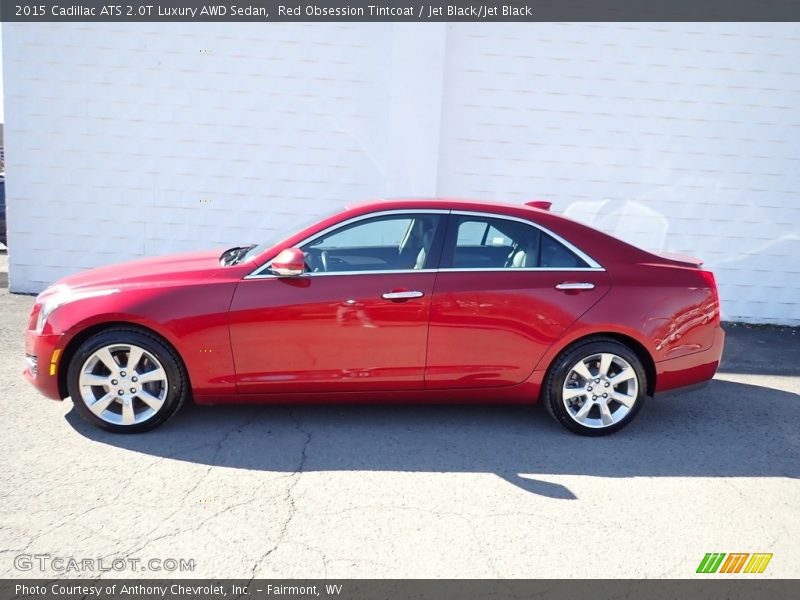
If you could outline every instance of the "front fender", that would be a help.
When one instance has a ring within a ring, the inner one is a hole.
[[[71,355],[80,343],[95,332],[107,327],[128,325],[144,328],[157,334],[171,344],[183,360],[194,393],[235,393],[235,376],[228,325],[228,311],[236,282],[209,282],[199,285],[132,289],[107,296],[74,301],[56,308],[48,319],[43,334],[61,334],[62,361],[70,359]]]

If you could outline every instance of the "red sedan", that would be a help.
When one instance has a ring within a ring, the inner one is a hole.
[[[720,360],[724,339],[714,276],[693,258],[650,253],[548,211],[546,201],[522,206],[458,200],[402,200],[374,202],[353,207],[290,235],[255,246],[143,260],[92,270],[65,278],[38,296],[26,333],[27,377],[44,395],[56,399],[71,397],[78,412],[92,424],[116,432],[143,432],[167,421],[189,397],[199,404],[282,402],[400,401],[530,403],[541,400],[550,414],[569,430],[586,435],[608,434],[629,424],[649,396],[701,385],[712,379]]]

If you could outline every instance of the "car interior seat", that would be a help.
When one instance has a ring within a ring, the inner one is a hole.
[[[538,245],[531,240],[527,240],[519,244],[515,245],[510,254],[507,261],[506,266],[512,268],[530,268],[538,266]]]
[[[421,247],[417,255],[416,262],[414,268],[416,270],[422,269],[424,267],[426,259],[432,245],[434,234],[434,226],[429,222],[427,222],[423,225],[424,229],[424,233],[422,234]]]

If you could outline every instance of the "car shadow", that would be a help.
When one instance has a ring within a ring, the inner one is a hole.
[[[575,499],[575,495],[564,485],[546,480],[548,475],[585,475],[599,477],[797,477],[800,472],[800,396],[768,387],[715,380],[702,390],[680,396],[649,401],[632,425],[614,435],[591,439],[568,433],[536,406],[434,405],[202,407],[186,406],[170,423],[144,435],[114,435],[86,424],[72,409],[65,418],[79,433],[93,440],[134,452],[213,466],[274,472],[345,471],[452,472],[492,473],[529,492],[556,499]]]

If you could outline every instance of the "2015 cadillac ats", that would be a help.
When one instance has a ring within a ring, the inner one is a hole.
[[[521,207],[468,200],[384,200],[352,207],[290,235],[255,246],[143,260],[92,270],[65,278],[38,295],[26,333],[27,377],[44,395],[56,399],[71,397],[78,412],[92,424],[117,432],[141,432],[166,422],[189,397],[197,403],[396,401],[531,403],[541,400],[551,415],[569,430],[586,435],[608,434],[629,424],[649,396],[702,384],[714,377],[724,342],[715,277],[693,258],[650,253],[548,211],[549,202],[532,202]]]

